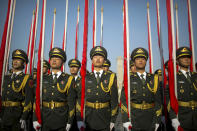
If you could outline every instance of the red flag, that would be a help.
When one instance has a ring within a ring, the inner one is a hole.
[[[178,102],[175,95],[175,76],[174,72],[173,57],[173,36],[172,15],[173,15],[171,11],[172,10],[171,8],[172,4],[171,2],[173,1],[169,0],[166,0],[167,13],[168,23],[168,39],[169,55],[168,70],[169,82],[170,98],[171,106],[173,110],[174,110],[177,115],[178,111]]]
[[[4,26],[4,30],[1,43],[0,54],[0,85],[1,87],[2,83],[3,68],[5,55],[5,52],[6,48],[5,50],[6,42],[8,27],[8,22],[11,16],[10,13],[11,13],[10,10],[11,4],[11,0],[8,1],[8,6],[6,20]],[[0,86],[0,90],[1,90],[1,88]]]
[[[124,51],[124,75],[123,82],[124,80],[124,85],[126,100],[128,111],[128,116],[130,119],[129,115],[130,117],[129,105],[130,101],[129,103],[130,99],[129,91],[128,87],[129,89],[128,83],[129,79],[128,78],[128,72],[129,74],[128,69],[129,68],[128,65],[127,61],[128,53],[128,49],[127,45],[128,45],[127,41],[127,37],[129,37],[127,33],[127,27],[128,29],[127,24],[127,22],[126,22],[128,18],[125,16],[127,16],[126,13],[126,1],[124,0],[123,3],[123,26],[124,30],[123,35]]]
[[[88,2],[89,4],[88,0],[85,0],[85,4],[84,15],[84,25],[83,40],[83,51],[82,58],[83,56],[82,62],[81,73],[82,79],[81,84],[82,82],[81,97],[81,117],[83,120],[84,115],[83,117],[84,113],[83,115],[84,107],[85,91],[85,80],[86,72],[87,56],[87,47],[88,31]]]
[[[40,108],[41,104],[41,95],[40,90],[42,90],[41,79],[42,79],[41,75],[42,77],[42,72],[41,68],[43,67],[41,65],[42,61],[41,63],[42,58],[41,60],[42,55],[43,51],[42,53],[42,48],[45,48],[43,47],[44,45],[44,36],[45,20],[46,4],[46,0],[43,0],[42,11],[41,25],[40,38],[39,44],[38,55],[37,73],[37,80],[36,95],[36,110],[35,110],[38,122],[41,124],[42,123],[41,116],[41,112]]]

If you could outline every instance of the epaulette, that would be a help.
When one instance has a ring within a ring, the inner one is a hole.
[[[179,71],[176,73],[179,75],[183,74]]]
[[[91,72],[89,74],[91,75],[95,73]]]

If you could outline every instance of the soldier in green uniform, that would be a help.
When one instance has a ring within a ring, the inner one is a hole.
[[[50,62],[51,70],[52,68],[51,74],[47,75],[43,75],[42,94],[42,112],[41,110],[42,118],[42,127],[38,122],[35,113],[35,108],[34,110],[33,123],[34,129],[38,130],[41,127],[43,131],[49,131],[53,130],[58,131],[67,131],[70,129],[73,119],[75,110],[75,106],[74,89],[73,90],[74,85],[74,81],[73,76],[68,75],[63,72],[61,72],[61,68],[64,62],[66,62],[66,56],[65,52],[61,49],[56,47],[51,50],[50,50],[49,54]]]
[[[26,63],[28,63],[28,58],[26,54],[23,50],[17,49],[13,51],[12,56],[12,70],[13,72],[7,75],[5,75],[3,83],[2,92],[1,118],[2,120],[1,126],[3,131],[20,131],[22,127],[22,129],[26,129],[26,121],[28,118],[29,114],[32,109],[33,93],[33,81],[30,75],[24,74],[23,71],[24,68]]]
[[[76,85],[80,83],[81,79],[81,78],[78,73],[80,69],[81,65],[80,61],[77,59],[71,59],[68,63],[68,67],[69,65],[71,75],[74,77],[75,81],[75,88],[74,87],[75,92],[75,96],[76,102],[78,98],[79,100],[78,95],[81,91],[82,90],[77,87],[76,86]],[[73,123],[70,130],[73,131],[78,131],[76,116],[75,115]]]
[[[94,67],[94,71],[86,75],[85,92],[85,114],[84,112],[85,118],[84,117],[85,123],[83,121],[80,116],[81,112],[77,112],[78,128],[81,129],[81,127],[85,127],[86,125],[86,130],[89,131],[107,131],[112,130],[113,127],[117,116],[118,110],[118,98],[117,83],[117,79],[115,74],[110,72],[107,72],[103,70],[103,63],[107,58],[107,52],[105,48],[100,46],[95,46],[97,47],[92,48],[90,52],[90,57],[92,61]],[[78,110],[80,111],[81,107],[80,108],[81,99],[79,99],[77,105]],[[80,90],[81,88],[81,83],[78,85]],[[79,98],[81,98],[81,94],[79,94]]]
[[[133,61],[131,59],[130,62],[130,72],[135,73],[136,71],[136,67]]]
[[[131,55],[131,59],[134,61],[136,68],[136,73],[131,73],[130,76],[130,106],[129,104],[131,110],[130,115],[131,122],[129,121],[125,93],[124,89],[122,92],[121,99],[122,104],[121,105],[122,114],[123,126],[126,130],[139,131],[152,131],[157,130],[158,127],[160,123],[161,109],[161,95],[159,86],[158,75],[155,75],[145,72],[145,68],[148,57],[148,53],[145,49],[140,47],[140,48],[135,48]]]
[[[111,67],[111,63],[109,59],[108,59],[104,61],[103,66],[103,70],[107,72],[108,71],[112,73],[112,72],[109,68]]]
[[[187,47],[179,47],[181,48],[177,49],[176,54],[177,62],[180,68],[178,72],[177,73],[177,91],[178,109],[178,116],[176,116],[175,112],[172,110],[170,106],[170,102],[168,102],[168,108],[171,120],[172,120],[172,126],[173,126],[175,130],[177,130],[179,126],[185,131],[196,131],[197,129],[197,73],[195,72],[191,72],[189,69],[189,67],[191,63],[191,58],[192,54],[191,50]]]
[[[43,74],[46,75],[48,74],[48,70],[50,70],[50,65],[48,61],[47,60],[43,60]]]

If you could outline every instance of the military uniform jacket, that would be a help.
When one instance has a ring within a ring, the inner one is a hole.
[[[132,127],[136,129],[154,129],[156,123],[158,124],[160,123],[161,109],[161,94],[159,86],[158,77],[158,75],[155,75],[147,73],[146,77],[146,81],[144,85],[141,80],[137,73],[130,73],[130,99],[131,103],[140,104],[147,103],[152,104],[150,103],[154,104],[154,107],[147,109],[143,109],[135,108],[131,106],[131,111],[130,115],[131,119]],[[125,94],[124,87],[121,93],[121,108],[123,124],[124,123],[129,121],[128,117],[128,113]]]
[[[187,80],[187,79],[181,71],[180,70],[177,74],[177,89],[178,101],[186,102],[190,102],[193,101],[197,102],[197,73],[191,72],[191,82]],[[197,129],[197,106],[193,107],[184,107],[179,105],[178,115],[178,119],[182,128],[191,129]],[[171,109],[170,104],[169,97],[167,97],[168,105],[168,109],[170,116],[171,119],[176,118],[176,116],[175,112]],[[169,96],[169,93],[168,94]]]
[[[58,78],[56,83],[53,82],[53,77],[50,73],[50,75],[44,75],[43,77],[42,96],[42,100],[43,102],[41,114],[42,118],[42,125],[47,127],[51,129],[56,129],[65,127],[67,123],[71,124],[73,120],[75,109],[75,104],[74,91],[73,89],[74,85],[74,81],[73,77],[69,75],[62,72],[62,73]],[[52,105],[53,101],[55,103],[66,103],[64,106],[56,107],[49,106],[49,107],[44,106],[44,103],[51,103],[48,105]],[[33,121],[37,121],[36,115],[35,112],[35,102],[34,104],[34,110],[33,117]]]
[[[107,128],[109,128],[111,122],[115,123],[116,118],[118,110],[118,98],[117,83],[117,79],[114,73],[107,72],[103,71],[103,72],[100,79],[100,83],[97,83],[97,81],[93,72],[89,73],[86,75],[85,94],[85,120],[86,126],[87,126],[92,129],[96,129],[99,130]],[[109,106],[108,106],[104,108],[96,108],[90,107],[86,104],[89,102],[94,103],[109,103]],[[82,121],[81,116],[80,118],[81,109],[80,105],[81,101],[81,91],[79,94],[79,98],[77,104],[77,119],[78,121]],[[76,88],[81,89],[81,81],[79,85],[78,83]]]
[[[33,91],[33,82],[32,77],[29,76],[31,75],[25,75],[22,71],[21,73],[16,76],[17,77],[11,78],[12,74],[5,75],[4,80],[2,91],[2,104],[1,117],[4,125],[10,126],[17,122],[19,122],[20,119],[25,120],[27,119],[30,112],[31,110],[32,112]]]

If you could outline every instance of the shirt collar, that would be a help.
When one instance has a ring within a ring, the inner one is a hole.
[[[186,72],[189,72],[189,76],[191,76],[189,68],[188,70],[189,71],[187,71],[180,69],[180,70],[184,75],[186,78],[187,76]]]
[[[17,71],[19,72],[14,72],[12,73],[17,75],[16,76],[20,74],[22,71]]]
[[[141,73],[137,72],[138,76],[141,78],[142,73],[143,75],[144,75],[143,77],[146,81],[146,77],[147,73],[145,73],[147,72]]]
[[[59,77],[62,73],[63,72],[59,71],[55,74],[57,74],[57,78],[59,78]],[[56,73],[52,72],[53,78],[54,76],[54,74]]]
[[[103,70],[98,71],[94,70],[95,77],[97,77],[97,76],[96,72],[100,72],[99,76],[100,78],[103,72]]]

